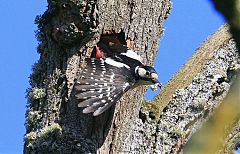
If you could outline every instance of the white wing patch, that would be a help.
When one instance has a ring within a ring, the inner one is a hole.
[[[129,86],[129,83],[125,83],[123,86],[123,90],[127,89],[125,88]]]
[[[110,65],[117,67],[125,67],[129,69],[131,68],[127,65],[123,63],[119,62],[116,61],[111,58],[106,58],[105,62]]]
[[[126,53],[121,53],[121,55],[124,55],[130,58],[135,59],[141,62],[142,63],[141,57],[136,53],[132,50],[130,49],[128,49]]]

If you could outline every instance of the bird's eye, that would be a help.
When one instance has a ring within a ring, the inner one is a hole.
[[[147,71],[146,74],[148,77],[150,74],[150,72]]]

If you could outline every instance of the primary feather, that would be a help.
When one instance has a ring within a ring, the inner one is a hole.
[[[130,73],[129,68],[122,64],[121,67],[116,67],[115,63],[108,63],[103,59],[88,58],[90,59],[86,59],[87,64],[85,68],[82,73],[80,80],[77,81],[75,85],[76,94],[75,97],[81,101],[78,105],[78,107],[87,107],[83,111],[83,113],[87,113],[94,112],[94,117],[100,114],[106,110],[111,106],[134,84],[135,80],[132,76],[131,71]],[[120,63],[122,62],[117,62]],[[130,80],[130,85],[129,83]]]

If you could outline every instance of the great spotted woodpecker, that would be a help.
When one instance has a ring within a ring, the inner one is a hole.
[[[76,81],[75,85],[76,95],[76,99],[81,100],[77,107],[86,107],[83,109],[83,113],[89,113],[93,112],[93,116],[97,116],[105,111],[119,100],[123,94],[129,90],[134,88],[140,85],[152,85],[152,90],[162,86],[158,80],[158,76],[154,68],[150,66],[145,66],[141,61],[141,57],[132,50],[128,48],[125,52],[121,52],[113,55],[99,58],[86,58],[86,66],[83,70],[80,79]]]

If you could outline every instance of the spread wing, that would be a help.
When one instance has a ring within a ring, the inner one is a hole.
[[[97,116],[105,111],[119,100],[123,94],[133,86],[135,82],[135,79],[131,73],[130,69],[126,65],[113,62],[108,60],[91,58],[92,59],[86,59],[87,65],[84,69],[80,77],[77,81],[74,86],[76,93],[75,97],[80,100],[78,107],[85,107],[82,113],[89,113],[94,112],[92,115]]]

